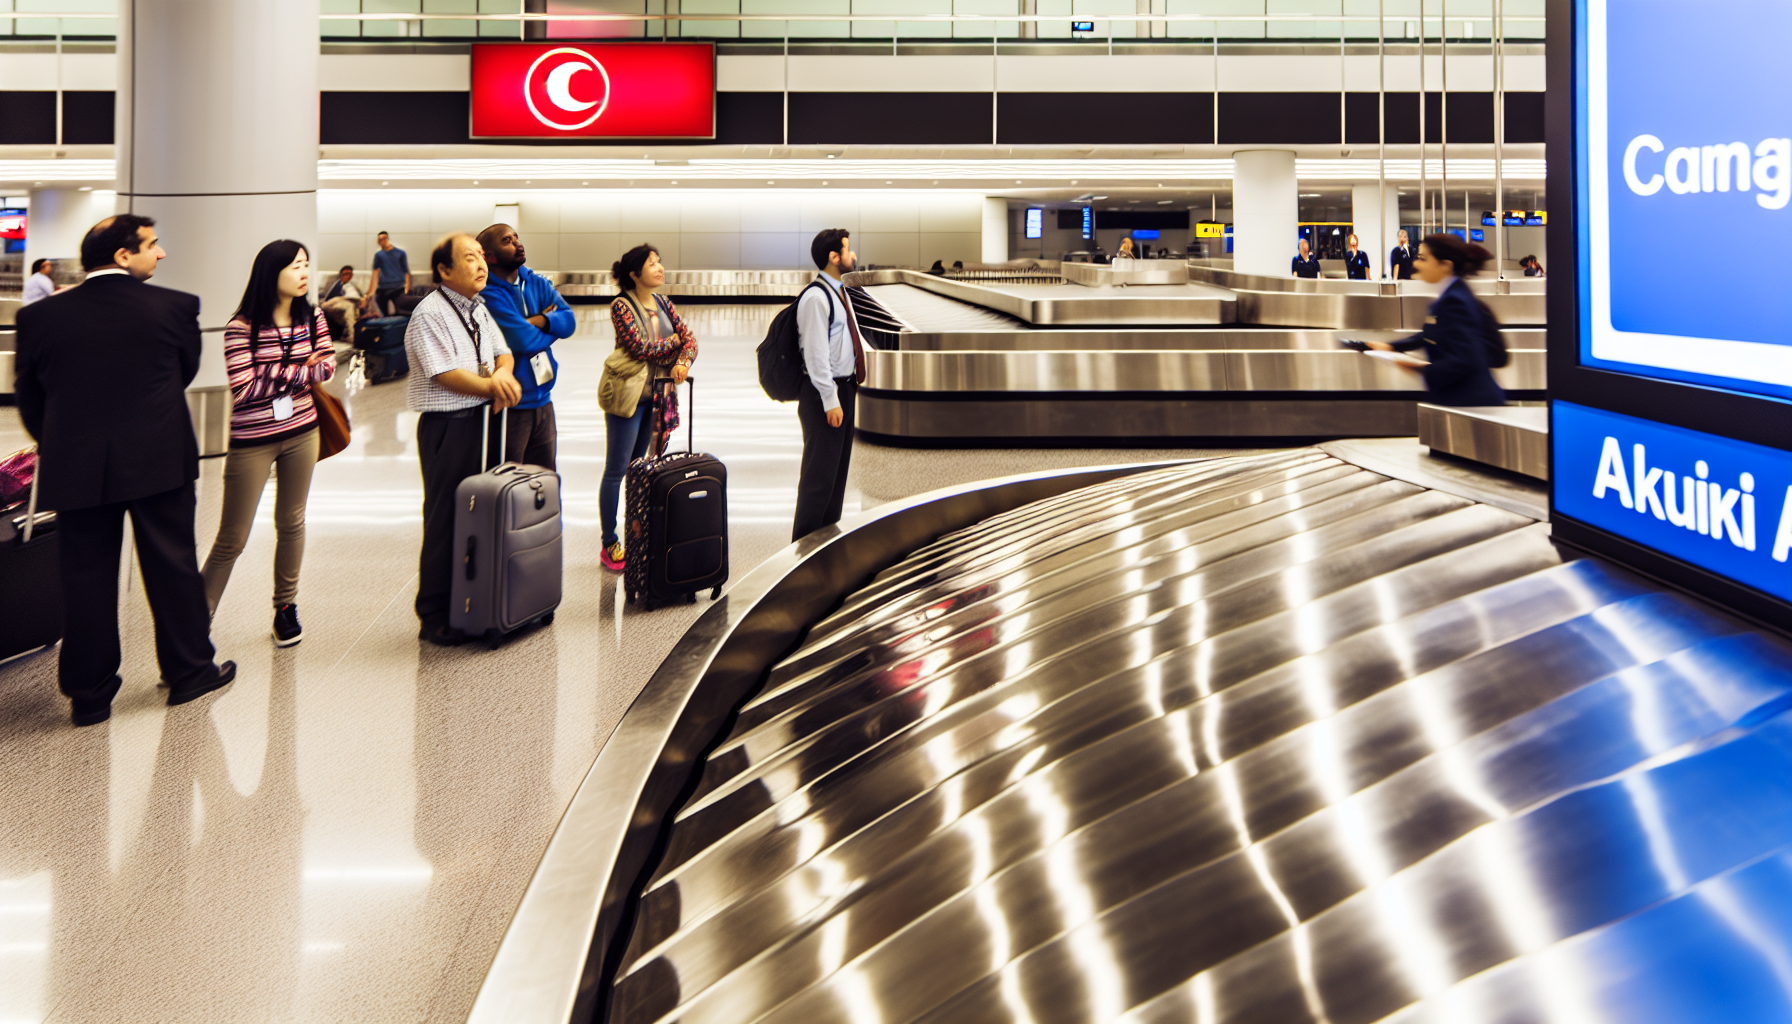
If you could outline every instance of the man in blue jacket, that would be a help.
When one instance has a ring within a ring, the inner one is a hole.
[[[482,295],[515,358],[515,374],[522,387],[522,398],[509,413],[505,460],[556,469],[556,425],[551,393],[559,368],[550,346],[575,332],[576,320],[567,304],[547,279],[526,267],[526,251],[514,226],[496,223],[477,235],[492,275]]]

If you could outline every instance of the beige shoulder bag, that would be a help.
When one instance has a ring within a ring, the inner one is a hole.
[[[616,347],[605,359],[603,372],[598,389],[598,399],[603,412],[620,417],[633,417],[648,381],[651,367],[647,362],[634,358],[618,340]],[[649,324],[637,303],[630,296],[625,296],[637,320],[638,330],[649,330]],[[658,329],[656,320],[652,329]]]

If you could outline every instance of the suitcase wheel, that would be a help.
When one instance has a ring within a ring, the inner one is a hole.
[[[718,600],[722,593],[722,589],[719,585],[712,589],[710,597],[711,601]]]
[[[696,596],[694,592],[687,592],[686,597],[686,604],[692,604],[696,603]]]
[[[497,629],[488,629],[484,634],[483,640],[488,650],[495,650],[503,643],[503,636]]]
[[[538,621],[541,626],[551,625],[555,618],[555,612],[551,611],[541,616]]]

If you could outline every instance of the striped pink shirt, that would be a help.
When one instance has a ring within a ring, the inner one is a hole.
[[[308,330],[303,324],[285,330],[265,324],[251,346],[248,321],[241,317],[231,319],[224,332],[226,365],[234,402],[231,424],[231,446],[238,449],[285,440],[315,427],[316,417],[311,388],[334,376],[334,349],[323,312],[319,308]],[[275,402],[284,395],[294,399],[291,417],[275,419]],[[330,353],[332,357],[308,368],[305,363],[315,352]]]

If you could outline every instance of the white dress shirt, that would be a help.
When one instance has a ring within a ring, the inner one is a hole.
[[[497,356],[510,354],[503,335],[479,297],[469,298],[442,286],[421,301],[412,314],[405,334],[405,346],[411,367],[407,382],[407,401],[409,409],[420,412],[449,412],[484,404],[488,399],[453,392],[435,380],[436,375],[460,368],[481,376],[481,361],[489,371],[495,371]],[[478,354],[466,324],[472,323],[479,332]]]
[[[807,287],[798,303],[797,324],[800,346],[809,379],[821,397],[824,411],[840,408],[835,379],[855,376],[855,358],[847,323],[843,282],[826,273],[818,273],[818,279],[827,285],[825,292]],[[829,325],[830,307],[833,323]]]
[[[32,273],[24,285],[21,305],[28,305],[47,297],[54,293],[55,289],[54,283],[47,275],[40,273]]]

